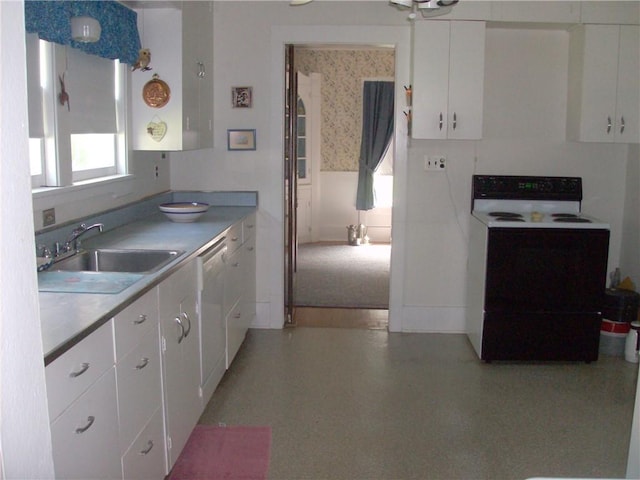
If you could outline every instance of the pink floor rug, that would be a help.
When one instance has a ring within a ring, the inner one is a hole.
[[[170,480],[266,480],[269,465],[271,438],[271,427],[258,427],[197,425],[192,433],[168,478]]]

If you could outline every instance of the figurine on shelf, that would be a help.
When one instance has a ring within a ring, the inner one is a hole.
[[[138,58],[136,62],[132,67],[131,71],[134,71],[138,69],[142,71],[147,71],[152,69],[149,66],[151,59],[151,54],[150,49],[146,48],[142,48],[144,49],[139,50],[139,54]]]

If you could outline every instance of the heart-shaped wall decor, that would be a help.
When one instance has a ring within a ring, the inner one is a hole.
[[[154,141],[159,142],[163,139],[167,131],[167,125],[164,121],[154,122],[153,121],[148,123],[147,128],[147,132]]]

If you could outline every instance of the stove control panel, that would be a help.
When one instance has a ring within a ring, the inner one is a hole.
[[[491,175],[473,175],[473,184],[472,199],[494,199],[537,200],[576,201],[582,201],[582,179],[578,177],[519,176]]]

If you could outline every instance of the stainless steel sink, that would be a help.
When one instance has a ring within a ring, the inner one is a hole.
[[[53,264],[50,270],[55,271],[71,271],[78,272],[82,271],[101,272],[151,273],[156,271],[168,264],[184,252],[175,250],[154,250],[132,249],[90,249],[83,250],[72,256]]]

